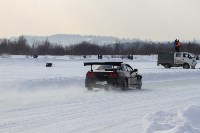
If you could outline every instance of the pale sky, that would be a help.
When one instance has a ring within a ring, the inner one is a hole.
[[[144,40],[146,39],[156,41],[170,41],[175,39],[186,40],[200,39],[200,0],[0,0],[0,38],[24,35],[41,35],[64,34],[98,35],[113,36],[121,38],[135,38]]]

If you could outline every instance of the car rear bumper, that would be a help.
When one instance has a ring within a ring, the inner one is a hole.
[[[99,88],[103,88],[113,86],[115,87],[119,86],[120,80],[119,78],[108,79],[104,79],[90,78],[86,78],[85,81],[85,87]]]

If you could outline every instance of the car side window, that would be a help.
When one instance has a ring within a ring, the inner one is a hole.
[[[127,71],[133,71],[133,69],[128,65],[126,65]]]
[[[119,66],[118,69],[120,71],[126,71],[126,68],[123,66]]]

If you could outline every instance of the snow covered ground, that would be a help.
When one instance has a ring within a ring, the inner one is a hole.
[[[87,66],[83,67],[83,62],[92,61],[99,61],[94,57],[87,58],[72,56],[41,56],[37,59],[27,58],[24,56],[13,56],[10,58],[0,58],[0,132],[5,133],[39,133],[63,133],[74,132],[80,133],[95,132],[128,133],[126,132],[135,133],[196,133],[200,133],[200,63],[199,61],[195,69],[188,69],[176,68],[166,69],[161,66],[157,66],[155,54],[150,56],[134,56],[134,60],[130,60],[124,59],[107,57],[100,61],[123,61],[130,64],[133,68],[137,68],[143,76],[143,85],[142,90],[130,90],[126,91],[114,90],[107,91],[96,89],[92,92],[88,91],[84,88],[84,81],[86,72],[91,68]],[[53,62],[53,67],[49,68],[45,67],[46,62]]]

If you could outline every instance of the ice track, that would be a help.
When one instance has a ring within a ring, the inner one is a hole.
[[[75,96],[67,97],[67,92],[65,97],[61,98],[59,93],[53,97],[45,97],[48,99],[39,101],[32,99],[28,99],[31,101],[27,104],[21,104],[19,99],[19,105],[1,107],[0,112],[1,119],[0,124],[0,132],[70,132],[139,132],[143,131],[142,118],[147,113],[161,110],[170,111],[175,111],[178,109],[182,109],[186,106],[195,103],[200,104],[200,96],[199,83],[200,79],[193,80],[170,81],[166,82],[145,83],[142,90],[129,90],[124,92],[118,91],[99,91],[93,92],[83,91]]]
[[[33,66],[27,69],[34,70],[29,77],[27,76],[28,72],[21,73],[21,79],[18,79],[17,76],[10,76],[9,74],[21,71],[21,68],[25,69],[21,61],[17,60],[17,70],[12,70],[3,73],[5,78],[0,78],[0,132],[5,133],[66,133],[70,132],[79,133],[85,133],[92,132],[99,133],[103,132],[116,133],[142,133],[148,126],[144,128],[143,117],[152,112],[162,111],[177,112],[193,104],[200,105],[200,73],[198,69],[192,70],[172,69],[170,70],[155,66],[154,67],[155,61],[149,62],[129,62],[134,66],[138,67],[139,71],[141,70],[143,77],[143,85],[142,90],[126,90],[128,91],[112,90],[106,91],[97,89],[94,91],[87,91],[84,87],[84,75],[87,70],[82,66],[79,70],[75,64],[82,64],[84,61],[76,61],[66,65],[62,60],[56,60],[58,65],[51,69],[43,68],[41,64],[37,66]],[[72,74],[74,69],[78,72],[73,74],[76,76],[68,76]],[[9,69],[4,66],[1,64],[0,68]],[[38,72],[41,68],[45,70]],[[150,133],[154,132],[146,132]]]

